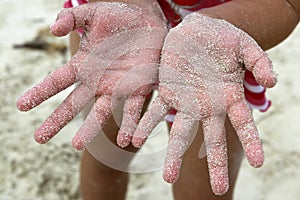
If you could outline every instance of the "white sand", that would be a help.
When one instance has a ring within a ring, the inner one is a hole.
[[[46,28],[55,20],[56,14],[61,8],[62,0],[31,0],[30,2],[22,0],[0,0],[0,26],[1,30],[0,39],[0,139],[1,146],[0,151],[0,200],[13,199],[33,199],[37,200],[60,199],[72,200],[79,199],[79,173],[80,153],[73,149],[69,142],[79,125],[77,120],[68,126],[54,139],[46,145],[39,145],[34,142],[33,137],[34,130],[47,116],[68,92],[67,91],[28,113],[21,113],[15,107],[16,100],[19,95],[50,72],[64,63],[69,59],[69,54],[51,53],[43,51],[22,49],[14,49],[12,45],[23,43],[33,39],[39,30]],[[279,84],[268,92],[268,96],[272,99],[273,105],[270,111],[266,113],[255,112],[257,124],[262,134],[266,155],[265,165],[259,169],[251,168],[244,160],[237,185],[235,199],[240,200],[275,200],[279,199],[292,200],[300,199],[299,187],[300,183],[300,124],[298,120],[300,116],[300,90],[295,87],[300,84],[298,76],[300,59],[300,26],[288,39],[280,45],[269,51],[270,56],[279,75]],[[154,173],[132,175],[129,189],[128,200],[172,199],[170,186],[162,181],[160,170]],[[60,39],[49,37],[50,42],[67,44],[67,37]]]

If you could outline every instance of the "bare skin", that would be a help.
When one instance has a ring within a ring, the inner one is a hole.
[[[141,146],[161,118],[167,113],[168,109],[175,108],[177,112],[170,133],[169,146],[166,157],[164,171],[164,178],[167,182],[174,183],[178,178],[183,156],[188,146],[192,130],[196,122],[200,120],[202,124],[210,177],[213,193],[220,195],[224,194],[229,188],[227,170],[226,135],[224,128],[225,116],[228,115],[236,131],[250,165],[257,167],[262,166],[264,159],[263,150],[251,111],[246,102],[243,91],[244,67],[253,72],[256,79],[262,86],[273,87],[276,83],[276,79],[273,73],[271,62],[265,53],[249,35],[225,21],[204,16],[197,13],[191,13],[178,26],[170,30],[166,38],[162,52],[161,64],[159,70],[159,81],[158,96],[142,118],[134,134],[132,142],[134,146]]]
[[[81,170],[80,175],[81,187],[81,193],[82,199],[90,200],[97,199],[110,199],[123,200],[126,194],[129,177],[129,173],[119,171],[111,168],[100,162],[94,156],[90,154],[88,150],[84,150],[82,155],[81,162]],[[116,139],[119,128],[112,117],[107,120],[107,121],[103,128],[104,132],[109,139],[117,146]],[[80,38],[77,32],[71,32],[70,35],[70,47],[71,55],[74,55],[77,51],[79,46]],[[137,152],[138,149],[130,145],[124,149],[131,152]]]
[[[288,36],[298,22],[300,6],[297,0],[287,2],[282,0],[270,1],[247,1],[238,0],[202,11],[205,14],[212,17],[225,19],[248,33],[261,45],[264,50],[274,46]],[[88,167],[93,166],[89,169],[90,175],[82,173],[84,177],[95,177],[95,182],[90,183],[83,187],[100,194],[93,194],[95,198],[82,195],[87,199],[111,199],[123,199],[126,189],[127,175],[110,169],[97,162],[85,151],[83,159],[83,171]],[[194,159],[186,159],[181,169],[182,173],[181,176],[175,185],[175,199],[187,199],[185,195],[188,189],[191,195],[188,199],[231,199],[233,190],[231,189],[225,195],[221,197],[217,197],[211,192],[205,192],[204,195],[202,191],[208,191],[209,185],[208,176],[202,176],[196,178],[196,174],[207,174],[207,163],[202,159],[197,169],[192,167],[196,165]],[[232,154],[237,156],[232,156],[229,154],[229,173],[231,180],[231,188],[233,187],[237,173],[241,158],[240,153]],[[229,136],[228,143],[229,153],[232,148],[234,152],[242,152],[236,139],[231,140]],[[194,157],[199,148],[192,145],[186,153],[185,158]],[[117,184],[122,192],[115,194],[117,192],[107,192],[111,190],[109,184],[111,182]],[[235,134],[227,119],[225,126],[227,129],[227,135],[235,135]],[[107,124],[113,138],[118,133],[112,129],[112,125]],[[28,109],[22,105],[18,105],[20,109],[24,110]],[[107,175],[115,175],[113,180]],[[197,135],[202,135],[201,128]],[[267,9],[257,9],[259,5],[261,7]],[[108,196],[102,196],[106,192]],[[269,9],[272,5],[274,9]],[[258,21],[256,16],[260,16]],[[141,5],[140,1],[136,2]],[[193,182],[192,185],[187,183]],[[231,164],[233,159],[235,162]],[[246,9],[243,10],[243,5]],[[277,14],[282,12],[282,15]],[[247,16],[247,19],[242,17]],[[108,172],[103,174],[103,171]],[[120,177],[123,181],[120,182]],[[86,183],[89,181],[86,178]],[[200,190],[201,187],[205,190]],[[39,142],[45,142],[43,140]],[[83,190],[84,192],[89,190]],[[262,23],[257,23],[259,21]]]
[[[74,90],[45,121],[35,132],[35,140],[40,143],[45,143],[53,137],[70,121],[92,101],[96,97],[96,101],[93,106],[83,125],[73,139],[73,146],[78,149],[82,149],[85,145],[82,143],[91,141],[99,132],[107,120],[112,114],[114,107],[114,98],[125,97],[124,113],[121,127],[119,133],[121,135],[129,134],[129,127],[133,132],[138,122],[146,95],[150,92],[151,84],[157,80],[157,69],[161,50],[166,31],[162,18],[155,15],[154,17],[144,9],[131,5],[120,3],[99,2],[86,4],[76,8],[64,10],[59,15],[57,20],[51,27],[51,32],[57,36],[62,36],[79,27],[86,30],[81,41],[81,45],[76,53],[69,62],[49,75],[40,83],[36,85],[19,98],[17,105],[20,110],[26,111],[31,109],[66,88],[76,83],[80,83]],[[126,83],[126,75],[131,77]],[[139,85],[141,81],[146,81],[144,85]],[[130,80],[141,79],[134,82]]]
[[[207,166],[208,166],[206,159],[202,159],[197,162],[197,157],[199,149],[199,143],[203,140],[202,136],[203,136],[202,128],[200,126],[196,138],[186,152],[181,169],[181,175],[173,187],[175,199],[204,199],[211,200],[218,199],[229,200],[233,198],[234,187],[242,158],[242,148],[235,135],[236,134],[229,120],[225,120],[225,124],[227,135],[228,160],[229,184],[231,186],[226,194],[222,196],[217,196],[212,193],[210,188],[208,170]],[[261,46],[265,49],[271,48],[288,36],[298,22],[298,15],[300,8],[300,4],[296,1],[286,2],[282,1],[274,4],[276,11],[271,15],[265,12],[264,13],[267,17],[267,21],[270,19],[276,19],[276,23],[280,25],[276,27],[271,26],[269,31],[272,32],[272,37],[264,38],[267,36],[260,36],[259,32],[265,26],[263,20],[260,27],[252,26],[251,27],[243,25],[243,20],[239,20],[242,15],[238,17],[233,16],[232,12],[228,7],[242,6],[245,1],[239,1],[241,2],[234,1],[227,7],[222,5],[215,8],[205,10],[200,12],[208,16],[219,18],[223,18],[241,28],[252,35]],[[281,15],[277,15],[278,12],[289,13],[288,17],[282,20]],[[257,1],[252,4],[248,3],[253,7],[261,5],[262,1]],[[255,22],[258,22],[255,18],[251,19]],[[286,4],[292,4],[291,8]],[[275,9],[268,9],[269,11],[273,11]],[[274,18],[273,15],[278,16],[278,18]],[[248,28],[252,29],[254,30],[248,30]],[[290,23],[286,23],[287,20]]]
[[[232,24],[248,33],[252,37],[253,37],[260,46],[265,50],[269,49],[275,46],[285,39],[291,33],[298,23],[300,18],[300,2],[297,0],[252,0],[254,1],[246,0],[236,0],[214,7],[205,9],[199,12],[205,15],[210,16],[216,18],[224,19]]]
[[[52,33],[58,36],[64,35],[77,27],[87,25],[89,30],[86,34],[85,41],[81,41],[81,45],[79,45],[79,38],[74,39],[74,34],[72,34],[71,51],[74,55],[71,61],[57,71],[53,73],[19,99],[18,104],[18,108],[23,111],[28,110],[38,105],[45,100],[56,93],[73,84],[79,79],[79,84],[74,91],[41,126],[35,133],[35,139],[40,143],[45,143],[50,139],[83,108],[87,105],[85,100],[70,109],[70,105],[74,104],[74,100],[88,97],[86,100],[93,96],[97,97],[98,102],[103,97],[109,97],[113,92],[108,90],[114,87],[102,87],[108,84],[112,85],[112,82],[106,82],[104,77],[99,85],[100,87],[90,87],[91,80],[91,76],[83,76],[78,75],[78,72],[89,69],[82,66],[82,62],[88,54],[86,53],[96,50],[96,58],[98,49],[94,49],[92,45],[102,44],[103,39],[111,37],[111,33],[116,31],[114,25],[120,22],[124,23],[122,28],[127,29],[130,31],[134,29],[142,30],[146,35],[153,28],[159,32],[158,37],[154,39],[146,49],[140,48],[134,50],[125,55],[120,54],[122,63],[127,62],[126,66],[130,66],[129,70],[133,69],[134,67],[158,63],[164,35],[166,31],[160,10],[155,8],[159,5],[154,1],[148,1],[147,6],[138,7],[134,5],[125,6],[125,9],[133,9],[135,13],[118,8],[125,5],[106,4],[103,6],[109,6],[102,9],[101,5],[97,6],[91,5],[84,7],[91,10],[98,9],[92,17],[86,23],[82,20],[90,13],[83,10],[74,9],[72,13],[69,12],[61,13],[56,23],[51,28]],[[84,199],[124,199],[128,178],[128,174],[111,169],[92,157],[88,151],[84,151],[82,162],[82,195]],[[93,132],[83,130],[91,127],[88,125],[83,127],[77,134],[73,140],[73,146],[79,149],[84,148],[83,140],[89,140],[103,127],[104,131],[114,144],[117,132],[122,134],[122,130],[115,124],[113,119],[109,117],[112,111],[108,108],[103,112],[93,112],[98,117],[92,118],[88,116],[87,120],[91,119],[90,124],[98,124],[92,135],[85,135]],[[127,122],[136,124],[146,96],[149,91],[148,87],[143,87],[129,98],[129,101],[134,104],[136,119],[127,114]],[[115,62],[111,67],[114,74],[106,73],[112,79],[117,80],[125,70],[118,70],[118,62]],[[110,14],[120,15],[116,18],[105,18],[112,20],[117,20],[116,23],[111,22],[101,22],[101,19]],[[130,102],[126,113],[134,114],[131,110]],[[145,39],[145,35],[137,35],[137,39]],[[129,147],[125,150],[132,151],[136,151],[133,147]],[[96,78],[102,76],[92,71]],[[82,93],[90,90],[94,91],[88,94]],[[80,90],[81,86],[87,86],[86,89]],[[107,25],[106,29],[102,29],[103,25]],[[130,101],[137,98],[141,100],[135,101]],[[60,83],[57,85],[51,85],[51,83]],[[141,62],[137,62],[139,56]],[[130,23],[130,27],[125,26]],[[125,46],[125,48],[130,48],[130,46]],[[76,20],[72,21],[74,16]],[[152,46],[156,43],[158,46]],[[96,21],[100,22],[100,26]]]
[[[176,199],[226,199],[232,199],[234,186],[242,157],[242,151],[239,143],[236,137],[230,137],[236,134],[228,120],[226,120],[225,124],[227,135],[228,152],[229,156],[228,160],[230,180],[230,189],[226,194],[220,197],[214,195],[210,192],[197,192],[200,191],[210,191],[209,179],[206,159],[201,159],[198,165],[193,159],[184,159],[182,168],[181,169],[181,175],[179,179],[174,185],[174,194]],[[277,10],[284,9],[280,12],[287,12],[291,15],[284,20],[292,21],[292,23],[285,23],[284,21],[279,24],[287,25],[289,27],[285,27],[281,25],[277,27],[277,30],[270,30],[272,32],[283,33],[279,35],[272,34],[273,37],[266,39],[258,34],[252,34],[261,46],[264,50],[274,46],[284,39],[293,29],[298,22],[298,17],[296,12],[293,12],[289,6],[286,6],[286,2],[281,1],[279,4],[274,4]],[[250,27],[244,27],[243,20],[239,20],[241,15],[237,18],[231,15],[233,14],[228,7],[221,5],[219,7],[202,11],[201,12],[209,16],[220,18],[224,18],[228,21],[235,22],[235,19],[239,19],[238,23],[234,24],[247,31],[250,35],[252,31],[246,29]],[[185,154],[185,158],[196,157],[199,149],[197,142],[199,137],[203,135],[201,127],[200,126],[196,138]],[[299,12],[299,3],[295,0],[292,4],[293,9],[295,9]],[[228,5],[226,6],[238,7],[239,3],[233,2],[232,5]],[[252,26],[251,29],[253,29],[259,33],[259,28]],[[267,16],[274,19],[268,12]],[[284,30],[284,32],[278,31],[278,28]],[[256,6],[259,3],[260,6],[261,2],[257,2],[256,2]],[[278,25],[278,19],[276,17],[276,21]],[[193,182],[194,178],[198,181]],[[242,4],[245,2],[241,1],[239,2]],[[279,15],[279,21],[282,19]],[[272,29],[274,26],[269,27]],[[282,3],[284,4],[282,9]],[[268,9],[272,11],[273,9]],[[186,196],[188,194],[191,196]]]

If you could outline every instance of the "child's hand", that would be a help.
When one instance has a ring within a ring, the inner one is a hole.
[[[177,112],[171,129],[163,176],[166,181],[171,183],[175,182],[178,177],[183,155],[191,141],[192,128],[199,119],[202,123],[206,148],[208,165],[212,189],[215,194],[224,194],[228,189],[228,172],[226,142],[224,123],[227,113],[239,137],[249,163],[256,168],[263,164],[264,158],[262,145],[250,110],[246,103],[243,91],[243,82],[245,67],[252,72],[259,84],[266,87],[273,87],[276,83],[276,79],[272,71],[271,61],[253,39],[244,32],[223,20],[211,18],[194,13],[186,17],[181,24],[171,30],[167,36],[163,47],[161,64],[159,70],[159,93],[153,104],[140,121],[132,140],[133,145],[139,147],[143,144],[152,130],[169,109],[174,108]]]
[[[122,125],[119,134],[123,137],[132,135],[137,125],[146,95],[149,93],[151,84],[157,81],[158,63],[164,38],[167,32],[163,20],[157,16],[152,16],[144,10],[136,6],[119,3],[96,2],[98,3],[90,3],[74,8],[63,10],[58,16],[57,20],[51,27],[51,32],[57,36],[63,36],[75,29],[83,27],[84,31],[79,50],[70,61],[52,73],[20,97],[16,106],[22,111],[28,111],[54,95],[74,84],[79,83],[76,88],[45,121],[35,132],[35,138],[37,142],[44,143],[48,141],[55,135],[96,97],[93,107],[84,124],[73,139],[73,146],[79,149],[83,148],[83,142],[90,142],[99,131],[108,118],[112,115],[112,111],[118,100],[124,98],[125,102]],[[119,141],[120,145],[126,146],[123,141]]]

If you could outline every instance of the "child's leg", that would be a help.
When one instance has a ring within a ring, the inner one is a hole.
[[[203,140],[202,126],[201,128],[200,126],[198,131],[197,136],[185,154],[183,164],[181,170],[180,176],[178,180],[173,187],[175,200],[232,200],[234,187],[236,181],[243,155],[242,149],[235,132],[233,128],[228,119],[226,119],[226,127],[229,163],[229,169],[230,189],[225,195],[221,196],[217,196],[213,194],[210,185],[206,157],[199,159],[198,157],[198,153]]]
[[[107,199],[120,200],[124,200],[126,194],[128,179],[128,173],[122,172],[111,168],[103,164],[92,156],[86,149],[82,154],[81,171],[81,191],[82,199],[89,200],[98,200]],[[116,141],[117,135],[119,128],[111,117],[107,122],[103,129],[103,131],[111,141],[113,143],[116,145]],[[71,54],[74,55],[78,48],[80,39],[77,33],[73,32],[70,35],[70,46]],[[137,150],[133,146],[130,146],[124,149],[132,152]],[[115,155],[110,155],[113,157]]]
[[[119,171],[111,168],[103,164],[92,156],[86,149],[83,153],[81,165],[81,194],[83,199],[88,200],[100,200],[104,199],[123,200],[125,199],[128,181],[128,173]],[[118,128],[117,126],[111,118],[103,129],[109,139],[116,145],[116,141]],[[124,148],[130,151],[137,151],[131,146],[127,147],[129,148]],[[113,157],[115,155],[109,155]]]
[[[126,173],[115,170],[104,165],[93,157],[88,151],[84,151],[83,153],[81,165],[81,193],[82,199],[87,200],[102,200],[109,199],[124,200],[126,194],[128,179],[128,174]]]

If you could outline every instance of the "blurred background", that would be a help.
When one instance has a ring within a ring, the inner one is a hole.
[[[29,1],[19,0],[1,0],[0,5],[0,142],[0,200],[21,199],[48,200],[75,200],[80,199],[79,188],[79,172],[81,152],[73,149],[70,142],[80,124],[80,120],[75,120],[70,124],[56,137],[45,145],[39,145],[34,141],[33,136],[34,131],[59,103],[71,90],[65,91],[28,113],[22,113],[15,108],[16,100],[22,93],[49,73],[69,60],[68,37],[56,38],[49,33],[49,25],[56,19],[56,15],[62,8],[63,0],[33,0]],[[299,73],[300,67],[300,27],[298,26],[289,38],[276,47],[268,51],[278,76],[278,84],[266,94],[272,101],[272,108],[266,113],[253,112],[264,144],[266,161],[264,166],[258,170],[249,166],[246,160],[243,162],[235,192],[235,200],[300,200],[300,122],[300,89],[296,87],[300,85]],[[160,171],[150,173],[140,174],[131,174],[127,200],[149,200],[154,198],[160,200],[172,200],[171,186],[163,182]],[[161,140],[166,140],[166,134],[161,134]],[[150,148],[155,149],[155,144],[148,144]],[[162,127],[163,132],[167,132]]]

